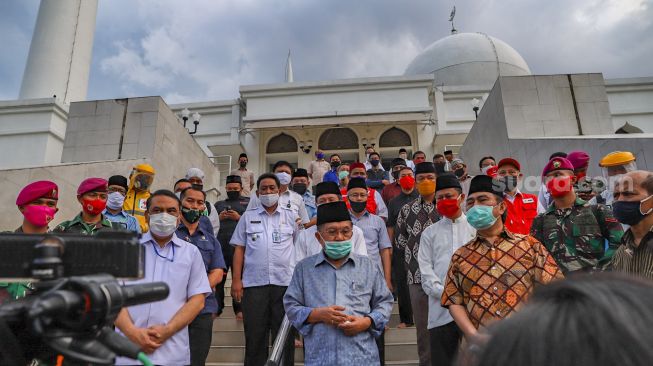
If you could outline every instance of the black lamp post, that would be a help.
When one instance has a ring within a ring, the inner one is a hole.
[[[201,115],[197,112],[193,113],[192,116],[190,111],[188,108],[184,108],[180,113],[181,118],[183,121],[183,125],[186,129],[187,120],[188,121],[190,117],[192,117],[193,122],[194,126],[194,129],[191,133],[191,131],[187,129],[190,135],[191,134],[192,135],[197,133],[197,129],[201,118]]]
[[[475,120],[479,119],[478,118],[478,112],[480,109],[481,100],[477,98],[473,98],[471,102],[472,108],[475,114]]]

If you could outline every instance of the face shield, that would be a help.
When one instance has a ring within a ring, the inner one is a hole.
[[[624,174],[637,170],[637,166],[635,160],[627,163],[619,165],[610,166],[602,167],[602,175],[606,188],[612,191],[619,180]]]
[[[154,178],[155,177],[151,174],[137,171],[134,176],[134,188],[140,190],[147,190],[152,185]]]

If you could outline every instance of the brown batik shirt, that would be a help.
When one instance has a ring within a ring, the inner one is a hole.
[[[472,323],[477,328],[484,326],[496,319],[502,319],[514,311],[529,295],[533,290],[535,283],[544,284],[563,276],[555,261],[542,244],[532,237],[518,234],[513,234],[505,230],[493,244],[477,234],[475,239],[457,250],[452,257],[441,301],[442,306],[461,305],[465,307]]]

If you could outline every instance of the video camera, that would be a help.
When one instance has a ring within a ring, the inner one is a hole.
[[[62,234],[52,235],[0,234],[0,281],[33,281],[34,291],[27,297],[0,305],[0,365],[27,365],[34,358],[53,365],[57,358],[65,357],[66,364],[91,364],[112,365],[117,355],[137,359],[146,364],[147,359],[137,346],[114,331],[112,326],[121,308],[165,299],[169,292],[168,286],[162,282],[122,286],[115,278],[132,279],[142,278],[144,273],[144,247],[139,243],[138,234],[106,231],[94,236]]]
[[[606,190],[606,183],[604,179],[600,178],[589,179],[588,177],[584,177],[577,182],[576,183],[574,188],[577,193],[589,193],[600,194]]]

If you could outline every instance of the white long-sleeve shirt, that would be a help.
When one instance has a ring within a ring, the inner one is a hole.
[[[314,235],[317,231],[317,225],[314,225],[306,229],[300,230],[294,241],[294,249],[291,261],[291,266],[294,271],[294,266],[303,259],[316,254],[322,251],[322,246]],[[352,247],[351,251],[355,254],[368,257],[368,253],[363,231],[356,226],[353,226],[352,237]]]
[[[457,218],[454,223],[451,219],[445,217],[425,229],[421,236],[418,254],[418,261],[421,274],[421,283],[424,291],[428,296],[429,300],[428,319],[428,329],[445,325],[453,321],[448,309],[440,306],[440,304],[448,269],[453,255],[456,250],[473,239],[476,235],[476,231],[467,221],[464,212],[461,217]]]

